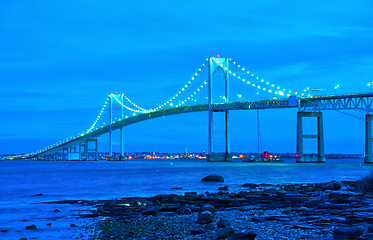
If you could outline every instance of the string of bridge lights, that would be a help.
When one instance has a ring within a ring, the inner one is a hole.
[[[139,106],[133,102],[126,96],[124,94],[120,95],[124,98],[122,99],[125,99],[134,106],[139,109],[143,111],[143,112],[147,112],[150,111]]]
[[[157,107],[153,109],[151,109],[151,111],[155,111],[159,110],[164,107],[168,105],[171,106],[173,106],[173,102],[186,90],[197,77],[203,69],[207,63],[208,59],[202,64],[202,67],[198,69],[198,70],[187,84],[182,88],[181,89],[178,93],[167,101]],[[176,106],[178,106],[177,104]]]
[[[289,95],[293,92],[290,90],[286,90],[284,87],[282,90],[280,86],[279,86],[264,80],[265,79],[259,79],[259,77],[255,75],[240,65],[233,61],[233,64],[237,66],[237,67],[248,75],[255,80],[259,81],[267,86],[273,88],[266,91],[283,96],[291,96]],[[310,91],[310,88],[308,87],[302,91],[304,92],[302,93],[295,92],[294,94],[304,96],[307,91]],[[236,74],[239,79],[241,79],[241,77]],[[228,72],[235,76],[231,71]],[[245,79],[242,78],[242,81],[245,82]],[[247,81],[248,84],[250,84],[250,81]],[[260,85],[258,85],[257,88],[260,88]],[[265,91],[265,88],[262,87],[262,91],[264,89]],[[229,60],[232,61],[231,57]],[[255,84],[251,84],[254,85],[255,88]],[[307,96],[311,96],[310,94]]]

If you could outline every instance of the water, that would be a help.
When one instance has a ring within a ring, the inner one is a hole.
[[[180,194],[186,191],[196,191],[200,193],[207,191],[216,191],[219,186],[229,185],[231,191],[240,190],[243,183],[284,183],[325,182],[333,180],[357,180],[368,174],[373,170],[373,166],[362,164],[363,160],[345,160],[329,160],[324,164],[298,164],[289,162],[283,163],[244,163],[240,162],[224,163],[209,163],[197,160],[148,161],[144,160],[120,162],[69,162],[65,161],[55,162],[31,161],[0,161],[0,231],[7,228],[8,232],[0,232],[0,239],[17,239],[24,237],[38,239],[70,239],[80,235],[78,228],[70,227],[71,222],[81,227],[83,220],[77,218],[79,212],[85,210],[78,206],[55,204],[47,204],[42,202],[61,200],[100,199],[114,199],[122,197],[135,196],[148,197],[163,193],[175,193]],[[200,179],[209,174],[221,174],[225,179],[225,183],[202,183]],[[25,230],[25,226],[34,224],[38,227],[37,231]],[[61,212],[53,212],[57,208]],[[47,227],[46,223],[53,223]]]

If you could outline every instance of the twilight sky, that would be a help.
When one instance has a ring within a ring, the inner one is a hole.
[[[267,80],[290,89],[302,90],[306,87],[327,89],[334,94],[334,86],[339,84],[338,93],[370,92],[367,82],[373,82],[373,3],[369,1],[151,1],[86,1],[56,0],[14,1],[6,0],[0,3],[0,153],[23,153],[32,152],[70,136],[75,136],[92,125],[108,95],[112,92],[124,93],[138,105],[149,108],[158,106],[178,92],[191,78],[208,56],[228,56]],[[175,152],[207,150],[207,113],[193,113],[172,116],[143,122],[125,128],[126,140],[125,151],[150,151]],[[348,111],[357,118],[337,112],[329,111],[324,113],[325,153],[364,153],[364,115],[355,111]],[[295,152],[296,110],[261,110],[262,150],[281,152]],[[256,111],[236,111],[231,114],[231,151],[253,152],[257,150]],[[217,151],[223,151],[222,119],[217,120]],[[100,138],[100,151],[107,150],[107,135]],[[315,151],[316,143],[311,141],[306,143],[305,151]],[[119,150],[119,139],[116,133],[114,150]],[[306,127],[306,131],[314,131],[311,120]]]

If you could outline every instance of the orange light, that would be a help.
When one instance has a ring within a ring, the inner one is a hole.
[[[299,157],[299,154],[297,152],[295,156],[298,157]]]
[[[243,158],[244,156],[241,154],[240,153],[239,158]]]
[[[218,57],[220,57],[220,54],[217,54]]]

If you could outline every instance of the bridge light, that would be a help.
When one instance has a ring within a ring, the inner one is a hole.
[[[272,84],[271,87],[274,87],[274,84]]]

